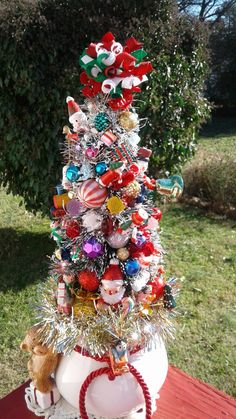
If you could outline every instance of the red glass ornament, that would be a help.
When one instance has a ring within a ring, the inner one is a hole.
[[[106,236],[108,236],[113,232],[114,228],[112,220],[109,218],[105,218],[105,220],[104,218],[102,222],[101,229],[102,233]]]
[[[147,283],[150,284],[152,286],[153,292],[156,296],[156,300],[160,299],[163,296],[164,292],[165,281],[163,277],[161,276],[154,278],[151,282]]]
[[[66,229],[66,233],[67,237],[72,239],[78,237],[80,233],[80,230],[77,222],[75,221],[69,221],[71,222],[67,223]]]
[[[80,272],[79,271],[78,277],[78,281],[82,288],[87,291],[96,291],[99,286],[100,282],[95,272],[91,271],[87,269]]]
[[[65,210],[61,208],[61,209],[52,208],[50,211],[51,211],[51,215],[55,218],[61,218],[66,214]]]
[[[152,217],[159,221],[162,219],[162,213],[160,209],[158,208],[153,208],[152,211]]]
[[[136,204],[136,199],[132,197],[125,196],[123,197],[122,198],[123,202],[125,203],[127,207],[134,208]]]
[[[153,254],[155,249],[153,243],[149,242],[147,242],[143,245],[142,249],[142,253],[146,256],[149,256]]]

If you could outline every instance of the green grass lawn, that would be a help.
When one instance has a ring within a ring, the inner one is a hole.
[[[211,152],[226,153],[230,152],[236,159],[236,118],[213,118],[211,122],[204,126],[204,127],[200,133],[199,151]]]
[[[236,395],[234,372],[236,347],[234,333],[235,329],[236,233],[236,222],[217,216],[205,213],[200,210],[178,204],[173,204],[163,209],[162,234],[162,241],[167,250],[166,263],[169,275],[175,275],[181,283],[181,291],[178,303],[179,316],[176,320],[176,340],[168,343],[169,361],[191,375],[201,379],[232,395]],[[37,284],[46,279],[48,266],[48,256],[52,254],[55,243],[49,239],[49,220],[26,212],[23,206],[19,207],[19,199],[6,194],[1,190],[0,195],[0,290],[1,294],[0,303],[0,331],[1,335],[0,346],[1,353],[0,362],[1,373],[0,394],[4,395],[27,379],[27,356],[19,350],[19,345],[30,323],[31,311],[29,301],[33,301]],[[223,125],[218,128],[219,133],[209,132],[209,128],[203,132],[204,139],[200,141],[200,149],[205,147],[211,151],[220,147],[230,149],[235,143],[235,129],[225,133]]]

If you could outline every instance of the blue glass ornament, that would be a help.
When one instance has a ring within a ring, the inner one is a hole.
[[[70,250],[68,249],[62,248],[61,251],[61,256],[62,260],[66,260],[71,261],[71,259]]]
[[[80,176],[80,172],[78,167],[74,165],[70,165],[67,170],[66,172],[66,176],[67,178],[70,182],[74,182],[78,180]]]
[[[128,276],[132,276],[136,275],[139,271],[140,270],[140,266],[139,262],[135,259],[129,259],[125,262],[124,266],[125,272]]]
[[[107,164],[104,162],[100,162],[96,164],[95,169],[96,173],[99,175],[101,175],[105,173],[107,169]]]
[[[56,185],[57,194],[59,195],[63,194],[64,189],[63,188],[62,184],[57,184],[59,185]]]
[[[143,203],[146,198],[144,195],[140,194],[136,199],[136,203]]]
[[[145,201],[147,193],[147,189],[146,189],[145,185],[142,185],[141,188],[141,192],[139,196],[137,197],[136,202],[137,203],[143,203]]]

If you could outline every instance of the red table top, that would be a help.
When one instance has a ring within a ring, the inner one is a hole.
[[[163,387],[160,393],[160,398],[157,403],[158,411],[153,415],[153,419],[232,419],[236,418],[236,400],[211,386],[193,378],[176,368],[170,365],[167,378]],[[26,408],[24,397],[24,393],[25,387],[29,384],[27,382],[2,399],[0,402],[0,419],[34,419],[37,417]]]

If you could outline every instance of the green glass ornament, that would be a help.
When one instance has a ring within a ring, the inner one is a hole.
[[[109,127],[110,123],[109,118],[107,114],[103,112],[97,114],[94,120],[94,125],[98,132],[99,130],[99,132],[103,131]]]

